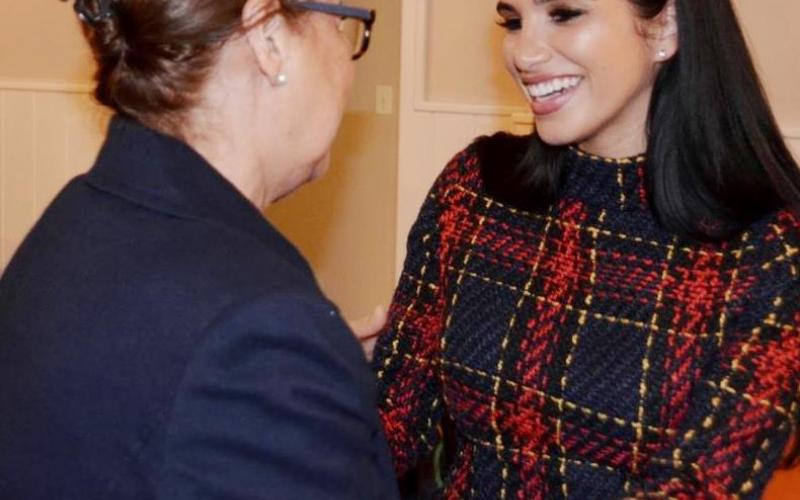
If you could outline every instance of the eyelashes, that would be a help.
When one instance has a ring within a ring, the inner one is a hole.
[[[557,23],[564,23],[581,16],[585,12],[579,9],[561,8],[554,8],[549,14],[552,20]]]
[[[521,19],[516,18],[506,18],[501,20],[496,21],[496,24],[502,28],[508,31],[515,31],[521,29]]]
[[[562,7],[557,7],[549,11],[548,15],[551,21],[556,24],[565,24],[585,14],[584,10]],[[496,21],[497,25],[508,31],[516,31],[522,28],[522,17],[504,16],[501,20]]]

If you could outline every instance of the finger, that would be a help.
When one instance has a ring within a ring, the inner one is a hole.
[[[374,350],[377,339],[377,335],[372,337],[361,341],[361,345],[365,355],[367,361],[372,362],[374,355]]]
[[[387,321],[388,317],[388,312],[384,306],[379,305],[374,309],[370,319],[370,326],[375,330],[375,334],[377,334],[379,330],[383,328]]]

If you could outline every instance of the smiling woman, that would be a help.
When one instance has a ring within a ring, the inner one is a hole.
[[[374,368],[379,379],[381,415],[400,476],[416,465],[442,436],[439,428],[453,429],[442,494],[449,498],[758,498],[775,469],[795,456],[788,443],[797,426],[800,342],[800,173],[775,125],[729,0],[504,0],[497,4],[500,25],[505,29],[503,60],[535,116],[536,132],[523,138],[502,134],[481,138],[454,158],[435,182],[410,234],[407,257],[386,328],[376,346]]]

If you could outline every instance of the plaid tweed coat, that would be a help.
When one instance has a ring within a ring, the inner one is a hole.
[[[409,236],[407,260],[390,311],[390,320],[376,347],[374,365],[378,378],[381,416],[399,474],[403,474],[436,445],[439,423],[445,414],[454,422],[457,450],[442,495],[447,498],[553,498],[602,499],[629,497],[698,498],[757,498],[777,465],[797,419],[800,376],[800,220],[787,212],[773,213],[733,240],[720,244],[701,244],[682,240],[660,228],[646,204],[642,179],[645,159],[607,160],[572,151],[562,197],[545,213],[526,213],[504,205],[485,194],[480,173],[480,160],[473,145],[457,156],[437,179]]]

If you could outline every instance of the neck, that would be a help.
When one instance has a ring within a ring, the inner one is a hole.
[[[630,135],[622,135],[616,140],[585,141],[578,144],[579,149],[583,152],[605,158],[614,159],[619,159],[632,157],[643,154],[647,148],[647,143],[644,129],[643,127],[636,132],[632,131]]]
[[[606,158],[625,158],[643,154],[647,149],[647,119],[652,91],[651,87],[645,87],[632,99],[630,104],[620,114],[615,117],[604,127],[602,131],[587,139],[577,144],[581,150],[590,154]]]
[[[259,161],[250,154],[248,148],[234,139],[235,132],[230,129],[214,127],[208,127],[200,134],[190,134],[185,140],[208,161],[218,173],[231,183],[238,191],[254,205],[259,208],[264,208],[272,200],[264,176],[259,173]]]
[[[263,154],[271,149],[264,144],[271,144],[272,128],[258,121],[258,113],[253,112],[266,106],[256,89],[262,83],[247,72],[230,70],[229,66],[243,64],[239,44],[229,42],[220,52],[218,62],[207,78],[196,106],[188,112],[182,138],[197,151],[227,180],[256,207],[263,209],[278,195],[272,192],[275,186],[274,180]]]

